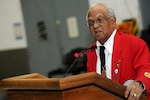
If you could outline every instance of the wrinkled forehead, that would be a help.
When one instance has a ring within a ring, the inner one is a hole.
[[[108,12],[106,8],[106,6],[102,5],[97,5],[89,9],[88,13],[88,17],[87,15],[88,19],[90,18],[99,17],[108,17]]]

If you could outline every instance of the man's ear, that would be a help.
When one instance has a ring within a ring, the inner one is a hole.
[[[113,27],[116,27],[116,17],[112,17],[111,20],[111,24],[112,22]]]

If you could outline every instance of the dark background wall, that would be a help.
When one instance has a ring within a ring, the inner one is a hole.
[[[149,51],[150,49],[150,12],[149,14],[150,10],[149,12],[150,6],[150,0],[139,0],[140,8],[141,8],[141,12],[143,24],[143,30],[141,32],[141,37],[144,41],[145,40],[149,47]]]
[[[28,62],[27,49],[18,49],[16,50],[1,51],[0,54],[0,79],[8,77],[12,77],[10,76],[15,75],[25,74],[29,73],[29,66]]]
[[[150,10],[149,12],[150,6],[150,0],[139,0],[139,6],[140,4],[142,18],[143,24],[143,28],[146,29],[147,29],[150,24],[150,12],[149,14]]]

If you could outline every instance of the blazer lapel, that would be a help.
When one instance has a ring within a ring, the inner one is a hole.
[[[121,43],[122,41],[120,37],[121,34],[117,32],[115,36],[113,49],[112,60],[112,80],[113,80],[117,82],[119,82],[120,77],[120,73],[122,65],[123,57],[121,54],[122,50],[122,46]]]

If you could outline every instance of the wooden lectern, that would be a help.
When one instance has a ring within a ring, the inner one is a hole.
[[[7,91],[8,100],[125,100],[124,95],[125,87],[120,84],[103,77],[101,75],[94,73],[96,72],[90,72],[92,73],[77,74],[79,75],[70,76],[63,78],[48,78],[44,76],[37,73],[29,74],[13,77],[8,78],[1,80],[0,87],[2,89]],[[141,100],[146,100],[146,96],[141,95]]]

